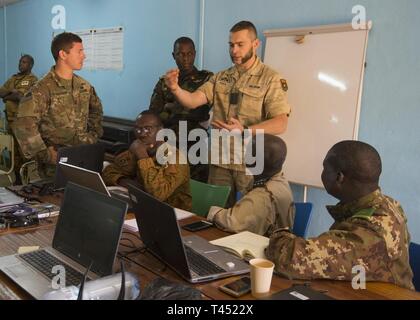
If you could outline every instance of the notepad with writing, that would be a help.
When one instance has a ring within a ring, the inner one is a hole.
[[[218,239],[210,241],[211,244],[222,247],[227,251],[232,253],[248,261],[254,258],[266,258],[264,251],[269,243],[269,238],[248,231],[244,231],[239,233]]]

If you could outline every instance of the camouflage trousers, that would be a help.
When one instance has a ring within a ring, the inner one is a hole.
[[[252,187],[253,181],[253,176],[245,174],[245,172],[232,170],[213,165],[209,165],[209,176],[208,183],[214,185],[229,186],[231,187],[231,191],[225,207],[225,208],[229,208],[233,207],[236,202],[236,198],[237,192],[241,192],[243,194],[247,193]]]

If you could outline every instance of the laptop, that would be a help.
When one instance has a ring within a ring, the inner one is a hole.
[[[66,286],[73,285],[78,287],[88,266],[92,263],[91,271],[87,277],[91,279],[95,279],[112,274],[115,257],[117,253],[118,245],[127,208],[127,204],[97,192],[72,183],[68,183],[54,234],[52,246],[28,253],[0,257],[0,270],[36,299],[41,299],[45,294],[53,289],[53,279],[58,274],[52,273],[54,266],[65,266],[65,276]]]
[[[55,174],[54,185],[56,189],[64,188],[66,185],[68,180],[66,178],[63,174],[58,164],[61,163],[65,163],[84,168],[93,171],[100,173],[103,169],[104,153],[104,145],[99,143],[94,144],[86,144],[69,147],[63,147],[58,149],[57,154],[57,168]]]
[[[129,192],[142,241],[148,250],[188,281],[192,283],[197,283],[247,273],[249,272],[249,265],[235,256],[211,244],[206,240],[200,237],[194,235],[185,237],[181,237],[181,235],[174,208],[158,200],[139,189],[130,185]]]
[[[106,186],[101,176],[98,172],[90,170],[73,165],[65,163],[59,163],[57,168],[59,168],[63,178],[66,180],[96,191],[104,194],[111,197],[124,201],[131,205],[130,200],[127,188],[115,186],[109,187]]]

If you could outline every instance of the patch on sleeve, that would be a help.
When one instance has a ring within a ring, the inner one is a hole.
[[[283,91],[287,92],[288,90],[288,85],[286,80],[284,79],[279,80],[281,81],[281,83]]]
[[[370,208],[366,209],[363,209],[359,211],[354,215],[353,214],[352,218],[358,218],[365,219],[369,220],[376,210],[374,209],[376,208]]]

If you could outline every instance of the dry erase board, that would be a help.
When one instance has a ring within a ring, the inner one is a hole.
[[[288,148],[288,153],[284,168],[285,174],[291,182],[308,186],[323,187],[321,177],[323,160],[328,150],[338,141],[357,139],[363,81],[368,34],[372,24],[370,21],[361,30],[354,30],[350,24],[323,26],[310,28],[270,30],[263,32],[267,38],[264,58],[264,62],[279,72],[288,82],[288,99],[292,109],[287,130],[281,137],[286,141]]]

